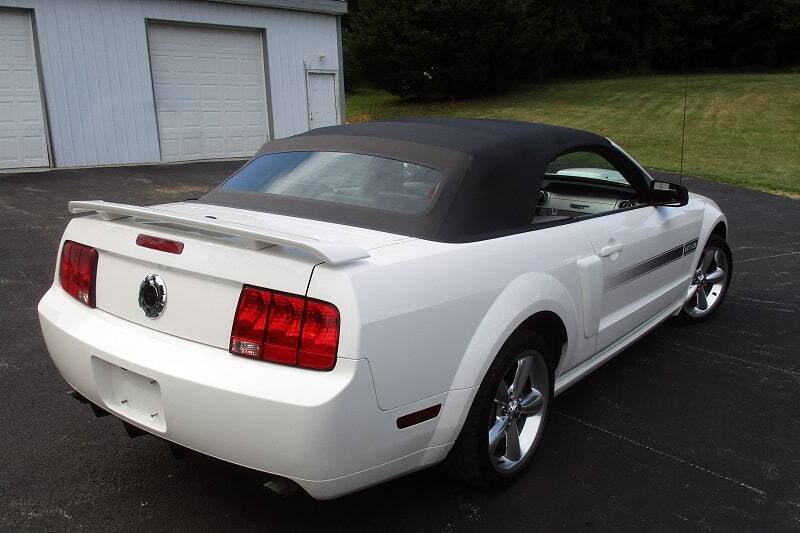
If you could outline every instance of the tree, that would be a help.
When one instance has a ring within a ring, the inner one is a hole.
[[[677,71],[685,67],[730,69],[756,67],[777,68],[800,65],[800,0],[350,0],[344,32],[347,78],[350,83],[371,85],[405,97],[477,97],[509,86],[518,80],[562,76],[585,76],[624,72],[647,73],[660,70]]]
[[[547,46],[542,4],[533,0],[358,0],[356,5],[350,4],[351,16],[344,35],[345,47],[351,76],[398,95],[409,97],[466,97],[484,95],[506,86],[536,69]]]

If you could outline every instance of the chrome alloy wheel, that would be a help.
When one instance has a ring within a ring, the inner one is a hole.
[[[542,354],[534,350],[526,350],[509,366],[496,391],[488,427],[488,443],[490,459],[493,467],[501,473],[511,473],[523,464],[534,448],[543,427],[543,416],[550,398],[550,374]]]
[[[688,291],[688,297],[684,309],[689,316],[696,318],[709,314],[721,300],[721,296],[726,288],[730,274],[728,259],[724,251],[716,246],[709,246],[703,250],[700,261]]]

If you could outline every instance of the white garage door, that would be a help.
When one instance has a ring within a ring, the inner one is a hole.
[[[45,134],[44,119],[33,40],[31,20],[28,12],[0,9],[0,168],[44,167],[49,165]]]
[[[307,85],[307,89],[309,120],[309,127],[312,129],[321,127],[330,126],[338,124],[336,94],[336,84],[335,75],[331,73],[308,72]]]
[[[170,161],[252,156],[267,139],[267,120],[265,78],[261,33],[257,31],[224,29],[162,24],[151,24],[148,28],[149,46],[162,160]]]

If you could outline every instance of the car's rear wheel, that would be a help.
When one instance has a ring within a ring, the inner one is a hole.
[[[518,331],[507,341],[492,364],[479,389],[461,433],[447,459],[448,470],[457,477],[470,483],[486,487],[502,486],[518,478],[530,464],[541,440],[548,416],[553,395],[553,374],[550,362],[550,350],[540,335],[528,331]]]
[[[694,323],[703,321],[710,317],[719,307],[726,296],[731,279],[733,268],[732,254],[727,243],[719,235],[711,235],[698,259],[692,282],[688,290],[688,297],[678,317],[682,323]]]

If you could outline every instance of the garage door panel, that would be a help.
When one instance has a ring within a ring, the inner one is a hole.
[[[196,84],[182,83],[178,83],[176,89],[175,94],[175,98],[184,102],[194,102],[199,100],[199,88]]]
[[[222,87],[222,92],[226,101],[242,101],[242,92],[240,86],[231,85],[227,85]]]
[[[158,123],[160,127],[169,128],[173,128],[177,126],[177,113],[173,111],[161,111],[157,113],[157,117]]]
[[[15,119],[14,114],[14,108],[10,102],[0,102],[0,126],[7,124],[13,124]]]
[[[247,114],[245,117],[246,126],[253,128],[264,128],[265,126],[263,117],[255,116],[252,114]]]
[[[204,110],[202,113],[202,122],[204,127],[208,129],[216,127],[220,125],[223,114],[221,110]]]
[[[19,102],[18,111],[18,119],[20,123],[27,125],[38,127],[42,126],[41,104],[38,100],[22,101]]]
[[[38,95],[38,76],[34,69],[15,69],[11,72],[15,82],[16,89],[20,91],[29,91]]]
[[[34,135],[24,136],[22,138],[22,150],[25,158],[29,160],[39,157],[39,153],[40,147],[45,138],[41,135],[35,134]]]
[[[260,101],[261,95],[261,88],[256,86],[247,86],[241,88],[241,93],[242,101],[252,105],[258,105]]]
[[[203,155],[203,149],[204,140],[199,136],[197,137],[190,137],[184,138],[182,143],[183,147],[183,151],[188,155]]]
[[[174,99],[174,95],[173,86],[167,84],[161,83],[155,83],[154,86],[154,96],[157,102],[160,104],[158,110],[160,112],[164,111],[165,104],[170,101]]]
[[[241,74],[247,76],[259,77],[264,75],[263,66],[258,60],[254,58],[254,59],[240,59]]]
[[[13,161],[17,159],[18,155],[18,137],[1,136],[0,139],[0,162]]]
[[[181,152],[180,147],[180,143],[177,139],[171,138],[163,138],[162,136],[161,140],[162,158],[165,160],[178,160]]]
[[[244,121],[244,113],[237,111],[228,111],[224,113],[225,121],[225,126],[234,129],[242,125]]]
[[[149,28],[150,53],[163,160],[184,160],[204,158],[249,157],[267,140],[266,94],[262,52],[261,34],[257,31],[208,28],[162,24],[152,24]]]
[[[240,61],[235,58],[229,58],[228,60],[219,62],[219,69],[221,73],[227,76],[240,76],[241,74]]]
[[[217,154],[222,158],[226,152],[225,147],[225,139],[222,137],[210,137],[206,136],[206,145],[204,151],[211,154]]]
[[[46,140],[43,108],[40,92],[30,16],[28,12],[22,11],[0,9],[0,168],[15,168],[45,166],[49,165]]]
[[[203,100],[208,102],[208,105],[213,105],[220,99],[218,86],[209,84],[205,84],[201,86],[201,96]]]

